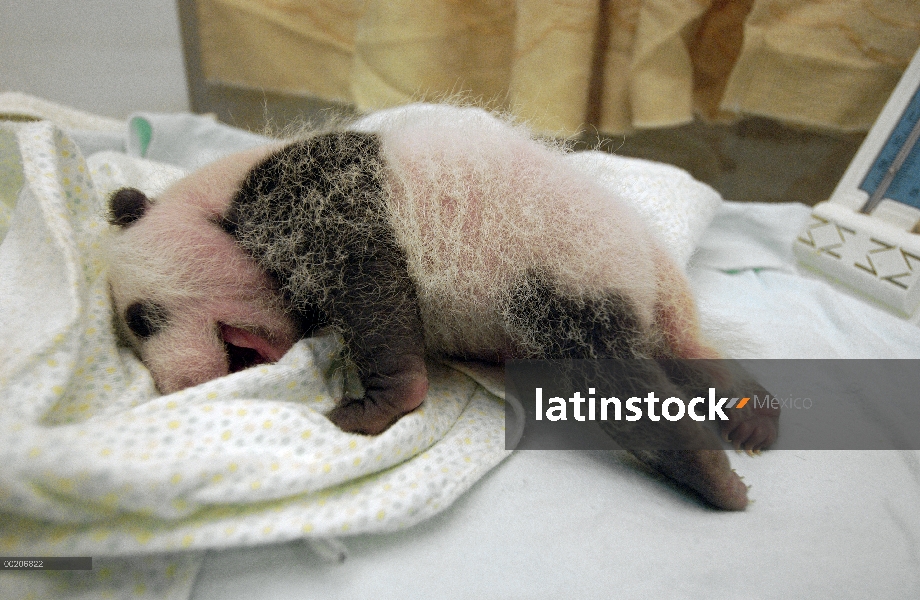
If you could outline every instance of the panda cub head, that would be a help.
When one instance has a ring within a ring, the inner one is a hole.
[[[253,261],[220,226],[233,197],[249,170],[276,148],[263,147],[223,159],[179,181],[155,199],[134,188],[122,188],[110,196],[109,221],[114,227],[107,246],[110,290],[115,312],[115,324],[120,336],[133,347],[150,370],[159,392],[169,393],[255,365],[278,360],[303,335],[274,280]]]

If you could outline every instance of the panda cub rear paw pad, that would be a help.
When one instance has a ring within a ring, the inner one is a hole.
[[[723,438],[737,450],[743,450],[750,454],[757,453],[770,447],[778,437],[778,410],[773,415],[771,409],[754,409],[739,417],[735,417],[730,420],[720,424],[720,428]]]

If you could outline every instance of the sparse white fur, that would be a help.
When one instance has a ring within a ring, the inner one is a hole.
[[[496,351],[507,351],[501,316],[496,313],[500,298],[528,268],[539,267],[558,279],[573,297],[600,295],[614,289],[630,300],[645,327],[651,327],[657,295],[656,267],[657,243],[634,211],[566,163],[560,151],[535,141],[525,128],[512,126],[481,109],[420,105],[413,110],[400,109],[378,112],[355,124],[352,129],[380,134],[389,190],[389,217],[401,247],[407,251],[410,276],[416,282],[428,346],[450,354],[495,357]]]
[[[408,258],[409,273],[416,285],[428,349],[436,353],[497,360],[513,352],[498,308],[503,295],[524,272],[535,267],[548,274],[572,297],[597,297],[614,290],[628,300],[644,330],[661,335],[684,357],[714,357],[718,354],[698,342],[699,336],[686,282],[639,217],[625,204],[568,164],[559,149],[534,140],[525,128],[510,124],[481,109],[422,105],[375,113],[350,125],[351,130],[376,133],[381,138],[389,222]],[[272,282],[214,221],[222,216],[249,170],[283,144],[279,143],[228,156],[179,181],[158,198],[140,222],[113,235],[108,248],[112,293],[123,329],[123,310],[132,302],[149,298],[166,307],[172,317],[168,330],[145,341],[126,332],[165,393],[227,373],[225,349],[216,330],[223,323],[266,336],[280,354],[296,340],[295,328]]]

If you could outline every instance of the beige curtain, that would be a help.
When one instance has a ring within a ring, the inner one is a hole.
[[[545,132],[567,134],[588,128],[613,133],[683,124],[697,117],[726,120],[749,114],[771,117],[789,123],[840,131],[864,131],[871,125],[920,42],[920,0],[446,0],[198,0],[203,69],[208,80],[258,89],[299,94],[352,103],[365,110],[418,100],[460,97],[511,112]]]

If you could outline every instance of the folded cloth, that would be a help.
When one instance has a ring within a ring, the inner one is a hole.
[[[598,151],[572,153],[568,157],[570,163],[584,172],[593,176],[614,195],[625,200],[632,205],[653,231],[674,260],[684,267],[694,253],[707,227],[714,217],[722,202],[721,196],[712,188],[692,178],[686,171],[670,165],[634,158],[621,157]]]
[[[25,184],[0,251],[3,357],[0,361],[0,510],[10,515],[0,523],[0,547],[8,554],[61,554],[63,538],[67,554],[94,553],[107,555],[255,543],[303,537],[390,530],[410,525],[442,509],[504,456],[502,404],[467,377],[449,369],[435,370],[428,404],[376,438],[342,433],[322,416],[343,393],[343,377],[336,377],[339,344],[333,337],[303,340],[277,364],[253,369],[168,396],[158,396],[147,371],[130,352],[117,346],[110,322],[110,309],[100,248],[104,230],[104,192],[120,185],[160,186],[171,169],[135,162],[133,172],[117,161],[93,158],[89,167],[71,141],[52,125],[42,123],[18,128],[17,137]]]

